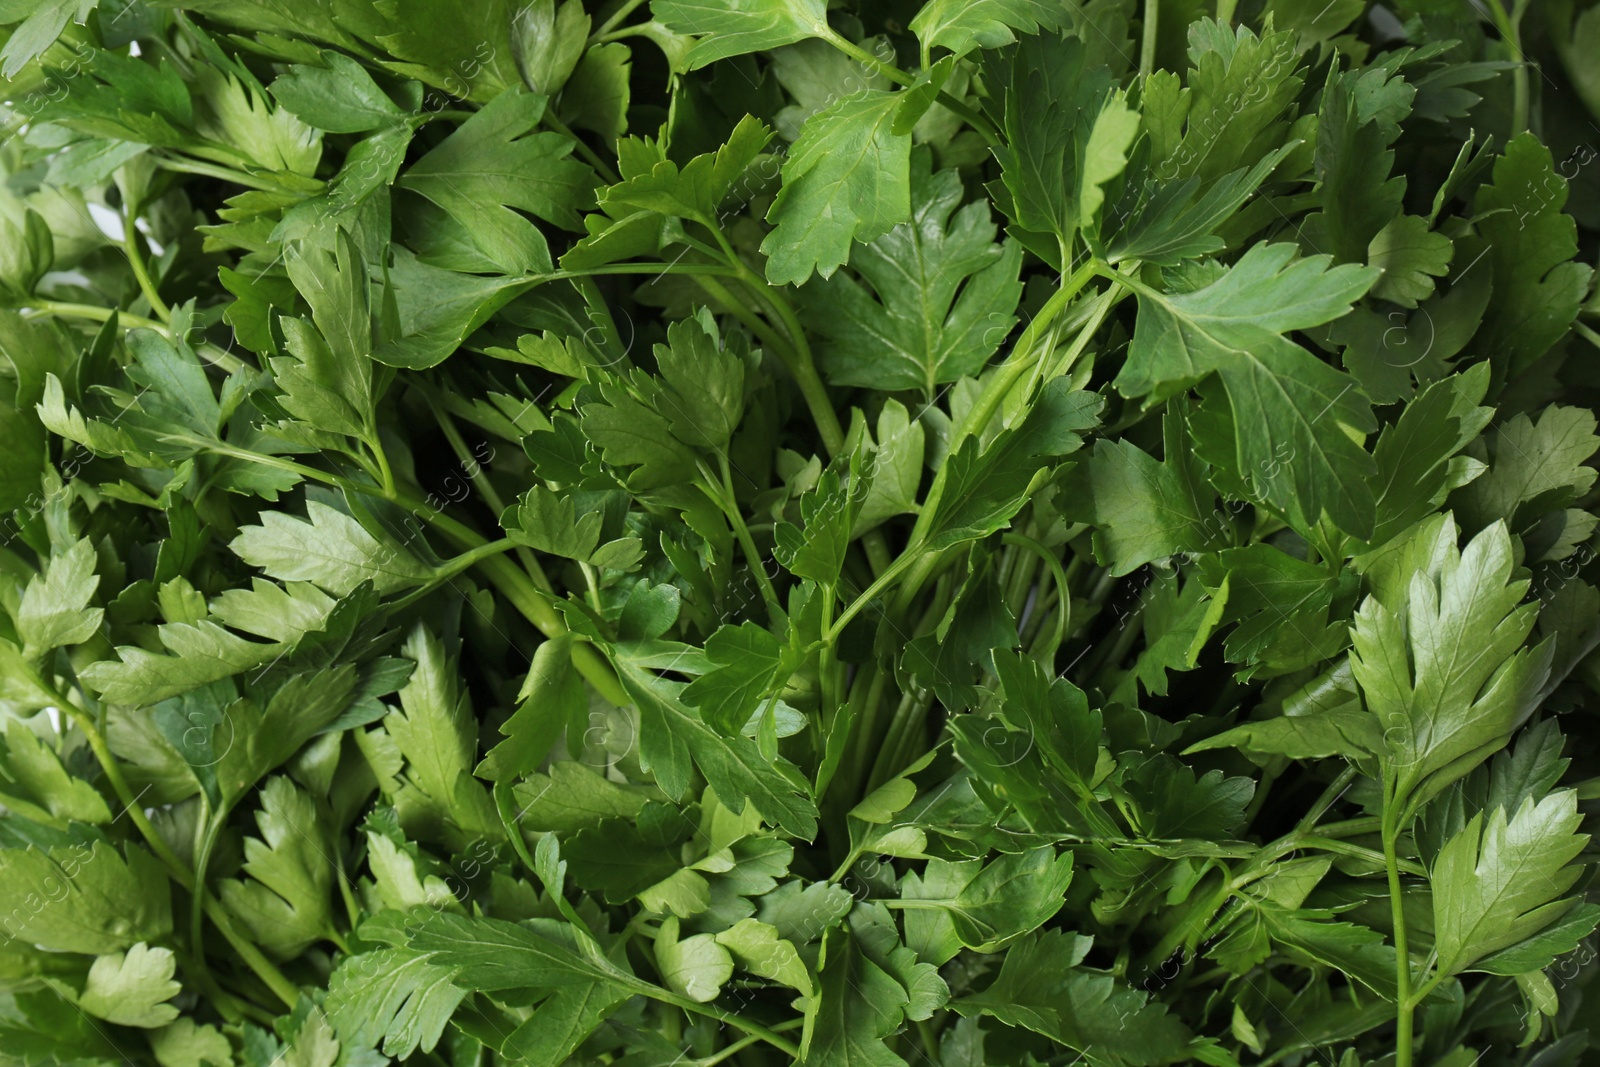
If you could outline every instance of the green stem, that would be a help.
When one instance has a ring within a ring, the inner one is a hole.
[[[868,774],[864,792],[869,792],[888,780],[898,771],[911,762],[907,750],[923,725],[934,702],[934,693],[930,690],[922,690],[908,704],[898,709]]]
[[[299,990],[257,947],[234,929],[231,918],[218,899],[206,893],[205,902],[205,913],[239,956],[285,1006],[292,1008],[299,999]]]
[[[595,41],[611,31],[630,15],[647,0],[625,0],[621,7],[603,22],[591,37],[591,41]]]
[[[707,495],[724,511],[745,554],[771,618],[775,621],[782,616],[781,604],[765,570],[761,553],[755,544],[737,500],[732,481],[730,465],[726,453],[719,450],[717,457],[720,473],[720,484],[714,492],[712,484],[701,486]]]
[[[816,368],[813,354],[797,316],[786,300],[735,256],[733,263],[741,272],[741,278],[754,293],[772,308],[790,339],[794,360],[790,368],[831,458],[843,449],[844,435],[843,428]]]
[[[130,203],[124,215],[122,248],[141,290],[156,316],[164,322],[170,321],[171,315],[170,307],[162,300],[148,271],[142,251],[139,247],[139,235],[135,223],[135,208]]]
[[[512,550],[519,546],[509,538],[504,538],[491,542],[487,542],[451,559],[436,569],[430,584],[446,580],[489,558]]]
[[[1217,20],[1225,26],[1232,24],[1238,0],[1218,0],[1216,16]]]
[[[1348,765],[1332,780],[1295,828],[1297,832],[1309,831],[1342,795],[1356,777],[1357,771],[1353,765]]]
[[[1432,976],[1412,993],[1410,1000],[1410,1004],[1413,1009],[1421,1004],[1433,991],[1436,987],[1444,982],[1448,976],[1444,971],[1436,971]]]
[[[219,179],[260,191],[279,193],[290,191],[280,184],[226,166],[189,159],[152,154],[151,158],[161,168],[172,171]],[[293,192],[306,192],[297,189]]]
[[[1348,837],[1374,833],[1381,831],[1381,819],[1374,815],[1320,825],[1317,829],[1322,837]]]
[[[1064,640],[1070,615],[1070,588],[1066,573],[1058,557],[1035,540],[1017,532],[1006,532],[1002,537],[1002,543],[1022,548],[1036,556],[1051,573],[1056,585],[1059,599],[1056,631],[1045,655],[1040,655],[1035,650],[1035,656],[1042,662],[1050,662]],[[1043,600],[1042,595],[1036,603],[1036,608],[1042,610]]]
[[[197,966],[208,970],[203,947],[203,927],[206,878],[210,857],[226,817],[226,809],[220,810],[213,815],[208,795],[202,790],[199,798],[201,807],[194,861],[195,891],[191,897],[190,938]]]
[[[729,311],[779,353],[788,352],[790,358],[784,361],[796,382],[831,459],[843,450],[844,438],[843,428],[816,368],[814,357],[799,319],[787,301],[744,263],[719,227],[701,218],[702,223],[717,241],[723,256],[752,293],[770,309],[788,335],[789,342],[786,346],[769,327],[747,311],[724,287],[702,284]],[[861,541],[874,574],[881,574],[890,564],[889,550],[882,530],[872,530],[862,536]]]
[[[724,311],[734,317],[774,352],[792,371],[797,358],[792,346],[773,328],[735,297],[725,286],[706,277],[698,276],[695,282],[721,306]]]
[[[883,60],[834,32],[830,30],[821,36],[829,43],[864,66],[881,74],[888,79],[903,87],[914,85],[917,80],[914,76]],[[990,122],[969,106],[944,91],[939,91],[936,98],[940,104],[964,120],[976,130],[993,146],[1001,143],[1000,134]]]
[[[671,274],[718,276],[734,278],[740,277],[738,272],[718,265],[694,262],[674,263],[645,262],[641,263],[621,263],[607,264],[583,269],[559,270],[533,276],[539,282],[566,280],[573,280],[602,275]]]
[[[45,691],[50,693],[59,709],[65,712],[84,734],[89,745],[119,800],[151,850],[168,869],[170,876],[186,889],[195,889],[194,879],[166,841],[150,822],[123,774],[119,763],[111,752],[103,734],[87,712],[46,684]]]
[[[1097,272],[1096,263],[1085,264],[1065,279],[1020,336],[1010,355],[992,375],[975,403],[952,429],[947,453],[953,455],[966,437],[982,431],[989,423],[1012,388],[1040,357],[1039,343],[1054,320]],[[913,528],[909,545],[920,545],[935,517],[951,465],[947,462],[939,469]]]
[[[860,595],[856,597],[823,633],[823,641],[831,645],[843,630],[856,615],[892,585],[904,571],[917,561],[921,554],[913,541]]]
[[[297,462],[233,447],[227,444],[179,433],[161,435],[167,439],[188,443],[204,449],[291,472],[353,492],[380,497],[410,511],[412,516],[432,526],[459,548],[472,551],[490,543],[470,527],[444,514],[441,510],[401,490],[387,497],[379,487],[346,479]],[[497,553],[474,561],[516,610],[549,638],[568,632],[563,619],[553,606],[553,596],[539,589],[526,572]],[[610,664],[589,643],[578,643],[572,651],[574,665],[602,696],[619,707],[632,704]]]
[[[589,163],[608,185],[614,185],[620,180],[617,172],[596,153],[562,121],[554,113],[548,106],[542,118],[543,123],[559,134],[571,140],[574,144],[578,153]]]
[[[1520,31],[1520,23],[1526,5],[1520,3],[1513,3],[1513,13],[1508,13],[1502,0],[1488,0],[1493,22],[1504,41],[1511,50],[1516,63],[1513,72],[1513,104],[1511,137],[1515,137],[1528,130],[1529,106],[1529,83],[1528,68],[1531,62],[1524,52]]]
[[[488,476],[471,452],[449,412],[429,396],[428,401],[436,420],[457,458],[464,472],[477,468],[480,476],[469,478],[475,489],[498,517],[506,510],[506,505]],[[528,547],[518,545],[515,550],[518,560],[543,592],[552,593],[554,588],[534,554]]]
[[[1140,58],[1140,74],[1142,79],[1148,79],[1153,71],[1158,32],[1159,0],[1145,0],[1143,11],[1143,25]]]
[[[34,299],[28,306],[32,310],[61,317],[78,318],[104,323],[116,315],[119,325],[125,324],[127,328],[143,328],[155,331],[170,341],[176,341],[176,337],[166,324],[117,309],[81,304]],[[244,361],[212,344],[204,343],[194,348],[195,353],[229,373],[248,367]]]
[[[491,554],[475,561],[480,570],[497,586],[499,592],[531,623],[548,637],[556,637],[568,632],[563,619],[553,605],[553,598],[539,589],[526,572],[499,554]],[[619,707],[632,704],[610,664],[589,643],[574,644],[572,655],[574,665],[605,699]],[[413,516],[434,526],[446,538],[461,548],[471,550],[488,545],[486,539],[464,524],[401,491],[390,498],[393,503],[410,510]],[[357,491],[376,494],[376,488],[334,479]]]
[[[335,856],[337,884],[349,921],[350,930],[354,932],[360,923],[361,911],[354,897],[350,880],[345,869],[345,861],[342,850],[336,850]]]
[[[1397,1027],[1395,1067],[1412,1067],[1413,1051],[1413,1016],[1414,1006],[1411,989],[1411,967],[1408,953],[1407,934],[1397,848],[1400,831],[1397,819],[1386,815],[1382,828],[1383,853],[1387,874],[1396,953],[1396,987],[1397,997],[1396,1020]]]
[[[652,986],[647,994],[652,998],[677,1007],[684,1011],[714,1019],[766,1042],[796,1060],[800,1059],[800,1050],[796,1045],[781,1036],[772,1029],[753,1022],[742,1016],[721,1011],[683,996]]]
[[[298,989],[256,947],[233,929],[230,918],[220,902],[199,884],[148,820],[122,773],[101,732],[87,713],[62,695],[44,687],[56,700],[57,707],[68,714],[84,734],[113,789],[151,850],[166,867],[172,880],[201,898],[206,916],[210,918],[239,955],[286,1006],[292,1007],[298,998]]]

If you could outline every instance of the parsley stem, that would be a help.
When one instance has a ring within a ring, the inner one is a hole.
[[[946,453],[953,456],[964,439],[985,429],[1012,388],[1043,354],[1039,349],[1046,330],[1098,271],[1097,263],[1090,261],[1080,267],[1064,280],[1019,337],[1007,359],[993,372],[973,406],[952,428]],[[910,544],[919,547],[937,513],[950,465],[947,461],[936,475],[911,534]],[[1087,344],[1087,337],[1098,325],[1098,319],[1093,319],[1080,335]]]
[[[888,732],[868,775],[864,792],[871,792],[911,762],[911,756],[906,750],[925,722],[936,695],[927,689],[915,693],[909,704],[903,702],[890,724]]]
[[[1343,794],[1354,780],[1357,772],[1353,765],[1347,765],[1330,783],[1295,828],[1296,832],[1308,832]]]
[[[260,191],[278,193],[290,191],[310,194],[313,190],[309,188],[295,188],[267,180],[230,167],[184,158],[165,156],[152,153],[150,158],[159,166],[166,170],[214,178]],[[315,179],[301,178],[309,185]]]
[[[1041,649],[1034,649],[1032,655],[1042,663],[1050,663],[1063,641],[1070,616],[1070,589],[1066,573],[1057,557],[1036,540],[1015,532],[1008,531],[1002,535],[1002,543],[1019,547],[1036,556],[1051,573],[1057,588],[1059,600],[1056,631],[1050,643]],[[1042,611],[1044,599],[1041,594],[1035,606]]]
[[[725,297],[718,297],[726,308],[780,353],[788,350],[791,359],[784,361],[796,381],[830,458],[837,456],[845,446],[843,428],[816,368],[814,357],[799,319],[786,299],[744,263],[720,228],[702,220],[717,241],[726,260],[754,295],[771,309],[788,335],[791,344],[785,346],[769,328],[747,312],[723,287],[698,279],[709,293],[719,288]],[[883,573],[890,563],[888,545],[882,531],[875,529],[863,534],[861,541],[874,575]]]
[[[759,1034],[749,1034],[732,1042],[712,1055],[694,1062],[701,1067],[711,1067],[726,1060],[753,1043],[765,1039]],[[804,1019],[797,1019],[778,1024],[770,1028],[774,1033],[795,1028],[804,1025]]]
[[[612,263],[582,269],[558,270],[535,276],[540,282],[577,279],[595,276],[647,274],[654,275],[674,274],[718,276],[736,278],[741,276],[738,271],[715,264],[693,262],[681,263],[642,262],[638,263]]]
[[[616,171],[608,164],[583,140],[553,113],[547,104],[542,121],[555,132],[571,140],[574,144],[579,155],[587,161],[608,185],[617,184],[620,179]]]
[[[1508,13],[1502,0],[1487,0],[1492,20],[1503,41],[1512,53],[1515,63],[1513,70],[1513,98],[1511,139],[1527,131],[1529,114],[1529,78],[1528,71],[1531,61],[1524,52],[1520,27],[1521,20],[1526,8],[1526,0],[1519,2],[1514,1],[1512,12]]]
[[[287,1006],[292,1007],[298,998],[298,989],[252,944],[234,930],[229,917],[218,900],[206,891],[203,884],[199,884],[150,822],[123,774],[100,729],[83,709],[46,683],[43,688],[82,731],[114,791],[150,849],[168,870],[169,876],[182,887],[201,899],[203,909],[235,950],[261,979]]]
[[[908,546],[863,592],[854,599],[823,633],[823,641],[831,645],[854,617],[893,584],[903,572],[922,557],[922,553],[914,543]]]
[[[444,514],[442,510],[401,490],[388,496],[377,486],[346,479],[298,462],[234,447],[217,441],[196,439],[186,435],[168,435],[173,439],[191,443],[223,455],[228,455],[288,471],[352,492],[381,497],[410,512],[410,516],[435,527],[444,537],[466,551],[483,548],[490,543],[470,527]],[[506,546],[502,546],[474,561],[515,609],[549,638],[568,632],[550,594],[539,589],[529,574],[501,556]],[[608,662],[586,642],[576,644],[572,651],[574,665],[604,698],[621,708],[632,703]]]
[[[254,944],[242,936],[233,926],[231,918],[218,899],[208,893],[205,896],[205,912],[234,950],[280,1001],[287,1007],[292,1008],[299,999],[299,990]]]
[[[881,59],[835,32],[828,30],[823,39],[864,66],[881,74],[889,80],[903,87],[909,87],[917,83],[917,79],[893,64]],[[977,111],[948,93],[941,90],[936,95],[937,102],[968,123],[991,145],[999,145],[1002,139],[997,129]]]
[[[43,688],[54,700],[58,708],[65,712],[81,730],[119,800],[151,850],[169,870],[174,880],[186,889],[194,889],[194,879],[167,842],[153,826],[122,772],[120,765],[110,750],[103,734],[87,712],[51,686],[44,683]]]
[[[479,476],[469,476],[469,480],[497,517],[507,509],[505,503],[467,444],[450,413],[430,394],[427,400],[436,420],[457,458],[464,472],[477,470]],[[518,559],[542,591],[549,593],[554,588],[531,549],[519,545],[514,549]]]
[[[596,43],[599,38],[603,37],[616,27],[646,1],[644,0],[626,0],[619,8],[603,22],[591,36],[590,43]]]
[[[124,216],[122,247],[140,289],[157,317],[165,323],[171,320],[171,308],[162,300],[150,275],[139,242],[140,236],[137,229],[134,205],[129,204]]]
[[[721,306],[724,311],[735,318],[778,355],[792,373],[795,358],[792,346],[769,325],[743,304],[724,286],[708,277],[696,276],[696,283]],[[788,352],[788,358],[782,357]]]
[[[782,1037],[773,1030],[751,1021],[745,1017],[721,1011],[686,997],[651,986],[646,994],[652,998],[677,1007],[684,1011],[710,1018],[763,1040],[796,1060],[800,1059],[800,1050],[796,1045]]]
[[[1396,954],[1395,974],[1396,980],[1396,1050],[1395,1067],[1411,1067],[1413,1055],[1413,1017],[1414,1005],[1411,989],[1411,966],[1408,951],[1407,934],[1397,849],[1400,830],[1396,813],[1397,799],[1386,787],[1386,801],[1382,830],[1383,852],[1387,875]]]
[[[1145,0],[1143,7],[1143,21],[1140,56],[1139,72],[1142,79],[1148,79],[1152,74],[1157,43],[1158,31],[1159,0]]]
[[[77,318],[103,323],[115,316],[119,324],[129,329],[142,328],[153,330],[170,341],[176,341],[176,337],[167,325],[156,320],[134,315],[119,309],[72,303],[36,299],[28,304],[31,310],[60,317]],[[228,373],[248,367],[243,360],[212,344],[204,343],[194,347],[195,353]]]
[[[719,451],[717,457],[721,479],[715,477],[710,470],[702,470],[701,489],[707,496],[727,517],[734,534],[744,552],[770,616],[775,623],[782,618],[781,605],[765,569],[763,558],[753,539],[737,501],[731,475],[731,468],[725,451]]]
[[[190,925],[190,940],[197,969],[210,972],[205,958],[203,934],[204,907],[206,899],[206,876],[212,852],[226,817],[226,807],[213,813],[208,793],[202,788],[199,795],[200,813],[196,826],[196,837],[194,847],[194,873],[195,889],[191,898]]]
[[[749,287],[772,308],[790,339],[795,358],[791,369],[830,456],[836,455],[843,449],[844,437],[843,428],[816,368],[813,354],[797,316],[786,299],[746,266],[741,259],[735,263]]]

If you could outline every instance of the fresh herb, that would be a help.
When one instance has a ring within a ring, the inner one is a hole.
[[[1600,904],[1590,887],[1600,671],[1596,388],[1600,9],[1590,3],[1057,0],[472,0],[51,0],[0,5],[6,132],[0,162],[0,1061],[30,1066],[373,1067],[380,1064],[849,1065],[1580,1065],[1596,1058],[1589,989]]]

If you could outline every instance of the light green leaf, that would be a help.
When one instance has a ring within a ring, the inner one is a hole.
[[[811,974],[792,942],[780,938],[777,928],[767,923],[748,918],[715,935],[718,943],[730,951],[740,966],[754,974],[788,985],[806,996],[812,995],[814,984]]]
[[[655,959],[663,979],[669,988],[700,1003],[705,1003],[717,998],[723,984],[731,978],[734,966],[729,950],[710,934],[696,934],[679,940],[679,920],[673,916],[663,921],[654,942]]]
[[[825,0],[652,0],[651,9],[655,19],[674,32],[699,38],[683,59],[682,70],[694,70],[722,59],[755,51],[769,50],[811,37],[829,36]]]
[[[589,36],[591,21],[579,0],[566,0],[557,6],[556,0],[533,0],[520,9],[511,27],[519,46],[516,57],[525,82],[534,91],[552,97],[561,90],[583,54],[586,40]]]
[[[182,990],[181,984],[172,980],[177,967],[171,949],[153,948],[141,942],[130,947],[126,952],[99,956],[90,968],[85,989],[77,1001],[79,1007],[93,1016],[119,1025],[146,1028],[163,1027],[178,1017],[178,1008],[167,1002]]]
[[[912,156],[910,175],[912,217],[854,251],[849,262],[861,281],[846,273],[819,280],[802,290],[807,323],[826,341],[818,347],[824,370],[834,384],[864,386],[882,390],[919,390],[930,397],[937,386],[977,372],[1011,332],[1020,295],[1021,246],[999,242],[985,202],[962,205],[963,188],[956,170],[932,171],[931,154],[921,149]]]
[[[19,718],[12,718],[5,726],[4,742],[0,746],[0,803],[15,814],[54,824],[63,830],[69,820],[102,824],[110,821],[112,816],[105,800],[90,782],[70,775],[54,750]],[[15,794],[13,783],[32,799],[32,803]]]
[[[683,692],[683,702],[697,709],[708,724],[723,734],[733,735],[760,709],[762,698],[773,692],[776,685],[800,666],[795,651],[755,623],[747,621],[738,626],[723,626],[706,639],[705,650],[714,667],[690,683]]]
[[[271,92],[279,104],[311,126],[332,133],[355,133],[376,129],[403,121],[407,116],[376,83],[362,64],[338,52],[328,51],[320,55],[325,66],[295,65],[271,84]]]
[[[52,951],[100,954],[122,951],[138,943],[163,940],[172,930],[169,878],[154,857],[140,846],[130,846],[125,857],[104,840],[39,849],[33,847],[0,849],[0,898],[18,903],[8,917],[10,935]]]
[[[1574,899],[1560,899],[1582,874],[1582,868],[1569,862],[1581,852],[1590,837],[1575,832],[1581,822],[1575,790],[1564,790],[1537,801],[1531,796],[1510,816],[1503,807],[1478,815],[1446,843],[1432,869],[1435,938],[1438,972],[1446,977],[1471,969],[1488,955],[1514,947],[1558,921],[1574,907]],[[1547,966],[1556,956],[1570,950],[1595,926],[1600,910],[1589,907],[1579,928],[1568,927],[1562,945],[1548,945],[1541,961],[1520,960],[1536,969]]]
[[[1014,30],[1029,34],[1058,29],[1067,14],[1061,7],[1046,0],[928,0],[908,25],[922,43],[925,52],[936,47],[948,48],[958,56],[977,48],[999,48],[1016,40]]]
[[[1367,265],[1384,272],[1372,289],[1373,296],[1407,307],[1413,307],[1433,294],[1436,279],[1446,275],[1453,255],[1453,243],[1444,235],[1430,230],[1426,218],[1402,214],[1395,217],[1371,239],[1367,251]]]
[[[767,760],[754,742],[742,736],[727,737],[717,734],[691,709],[682,703],[680,687],[624,660],[620,672],[624,686],[641,707],[641,754],[655,773],[658,782],[669,795],[681,795],[687,785],[691,759],[729,809],[742,813],[745,800],[754,805],[764,818],[791,835],[809,840],[816,834],[817,808],[798,776],[791,777],[792,765],[783,759]]]
[[[189,1017],[180,1017],[171,1024],[149,1035],[152,1050],[161,1067],[233,1067],[234,1061],[232,1048],[226,1037],[214,1026],[196,1023]]]
[[[859,446],[866,448],[866,463],[871,479],[850,533],[852,539],[876,527],[892,516],[918,511],[918,498],[926,457],[926,433],[921,422],[913,419],[901,401],[891,398],[886,400],[878,416],[875,438],[867,429],[867,423],[856,409],[844,446],[847,453]]]
[[[424,196],[465,226],[480,250],[508,275],[551,270],[550,249],[537,227],[517,212],[526,212],[569,230],[581,230],[578,211],[589,202],[592,177],[587,166],[567,158],[574,148],[572,140],[552,132],[534,132],[544,114],[546,97],[512,88],[491,101],[401,176],[396,184]]]
[[[1495,292],[1473,344],[1478,351],[1490,353],[1507,374],[1517,374],[1539,358],[1568,331],[1589,287],[1593,268],[1575,259],[1578,249],[1576,219],[1562,210],[1568,197],[1568,182],[1557,170],[1551,152],[1530,132],[1516,136],[1493,166],[1493,181],[1479,187],[1474,203],[1479,234],[1487,241],[1485,266],[1492,268]]]
[[[1182,552],[1196,553],[1228,543],[1233,516],[1215,506],[1215,493],[1205,478],[1207,468],[1188,442],[1181,407],[1173,407],[1164,418],[1164,457],[1160,462],[1127,440],[1099,440],[1087,466],[1092,492],[1089,516],[1096,526],[1092,537],[1096,556],[1115,575],[1128,574],[1144,564]]]
[[[726,143],[715,151],[698,155],[680,167],[676,161],[662,159],[647,172],[635,175],[604,190],[601,196],[601,207],[621,217],[629,208],[646,210],[668,216],[688,218],[711,225],[717,217],[719,208],[737,182],[770,141],[773,132],[759,120],[747,114],[734,128]]]
[[[403,653],[418,665],[399,694],[400,708],[384,716],[383,725],[404,754],[407,784],[422,794],[420,798],[401,793],[407,802],[423,810],[447,816],[463,831],[481,836],[499,836],[500,821],[481,782],[475,781],[470,774],[477,748],[476,724],[467,692],[439,640],[419,623],[406,642]]]
[[[1352,265],[1333,267],[1328,256],[1297,258],[1292,245],[1262,243],[1251,248],[1233,267],[1209,284],[1191,292],[1160,293],[1139,285],[1139,315],[1128,358],[1114,384],[1127,397],[1168,396],[1218,372],[1234,412],[1237,466],[1254,495],[1306,529],[1326,512],[1340,528],[1360,536],[1371,532],[1374,505],[1367,480],[1373,469],[1372,459],[1340,426],[1362,433],[1377,429],[1369,405],[1351,377],[1325,364],[1283,336],[1287,331],[1308,328],[1341,316],[1374,283],[1376,271]]]
[[[771,284],[803,284],[814,272],[826,279],[850,259],[852,241],[870,242],[911,218],[910,183],[910,134],[893,133],[894,120],[902,101],[897,94],[868,90],[844,97],[808,119],[782,167],[783,185],[766,218],[776,226],[760,246],[768,258],[766,274]]]
[[[337,1031],[348,1040],[384,1050],[385,1054],[402,1060],[419,1050],[431,1053],[466,991],[455,985],[453,970],[431,964],[427,957],[403,948],[386,948],[347,957],[329,978],[326,1010]]]
[[[587,701],[582,681],[571,662],[572,640],[567,634],[543,641],[536,651],[518,698],[519,705],[515,713],[501,725],[500,731],[506,738],[487,753],[474,772],[479,777],[493,781],[510,780],[533,772],[545,759],[560,733],[568,724],[587,713]]]
[[[569,833],[611,817],[635,817],[649,798],[644,793],[612,782],[580,763],[564,760],[553,763],[547,774],[535,772],[513,788],[522,824],[533,830]]]
[[[1474,526],[1485,525],[1499,518],[1518,525],[1540,513],[1566,508],[1587,493],[1596,481],[1597,471],[1587,462],[1600,447],[1596,416],[1586,408],[1552,405],[1544,409],[1536,422],[1520,412],[1499,426],[1488,439],[1490,464],[1488,471],[1461,490],[1457,497],[1462,522]]]
[[[1440,559],[1410,578],[1406,604],[1397,609],[1370,595],[1354,617],[1351,665],[1366,704],[1383,729],[1384,745],[1380,755],[1386,779],[1393,784],[1395,803],[1410,811],[1464,776],[1500,748],[1533,710],[1533,700],[1549,668],[1551,646],[1522,647],[1538,616],[1538,603],[1521,604],[1528,582],[1511,580],[1514,552],[1504,523],[1496,522],[1458,551],[1451,539]]]
[[[260,525],[243,526],[229,547],[246,562],[285,582],[311,582],[340,597],[350,594],[361,582],[371,580],[379,594],[427,581],[434,573],[402,546],[378,540],[349,515],[316,501],[307,501],[308,521],[282,512],[264,512],[260,517]]]
[[[270,779],[261,791],[261,806],[255,815],[260,836],[245,839],[243,872],[249,879],[228,879],[218,883],[218,896],[255,942],[277,958],[293,958],[331,931],[331,899],[334,875],[328,839],[312,798],[283,776]]]
[[[1083,220],[1092,217],[1101,197],[1098,185],[1121,171],[1126,162],[1125,151],[1137,129],[1138,117],[1112,94],[1110,71],[1089,65],[1083,43],[1076,39],[1049,34],[1024,38],[1011,56],[997,63],[998,84],[1005,84],[1004,114],[1005,144],[993,151],[1002,168],[1003,188],[1002,208],[1024,229],[1048,236],[1041,244],[1046,252],[1069,247]]]
[[[655,345],[653,350],[661,376],[655,395],[656,410],[666,419],[675,438],[691,447],[723,451],[744,414],[745,364],[738,354],[728,349],[709,310],[702,308],[696,316],[668,325],[668,345]]]

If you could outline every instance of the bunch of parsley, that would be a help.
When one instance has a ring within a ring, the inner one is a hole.
[[[1596,418],[1600,6],[1583,0],[1219,0],[471,0],[2,0],[0,173],[0,1063],[182,1067],[905,1065],[1581,1065],[1597,1058],[1587,803],[1600,798]]]

